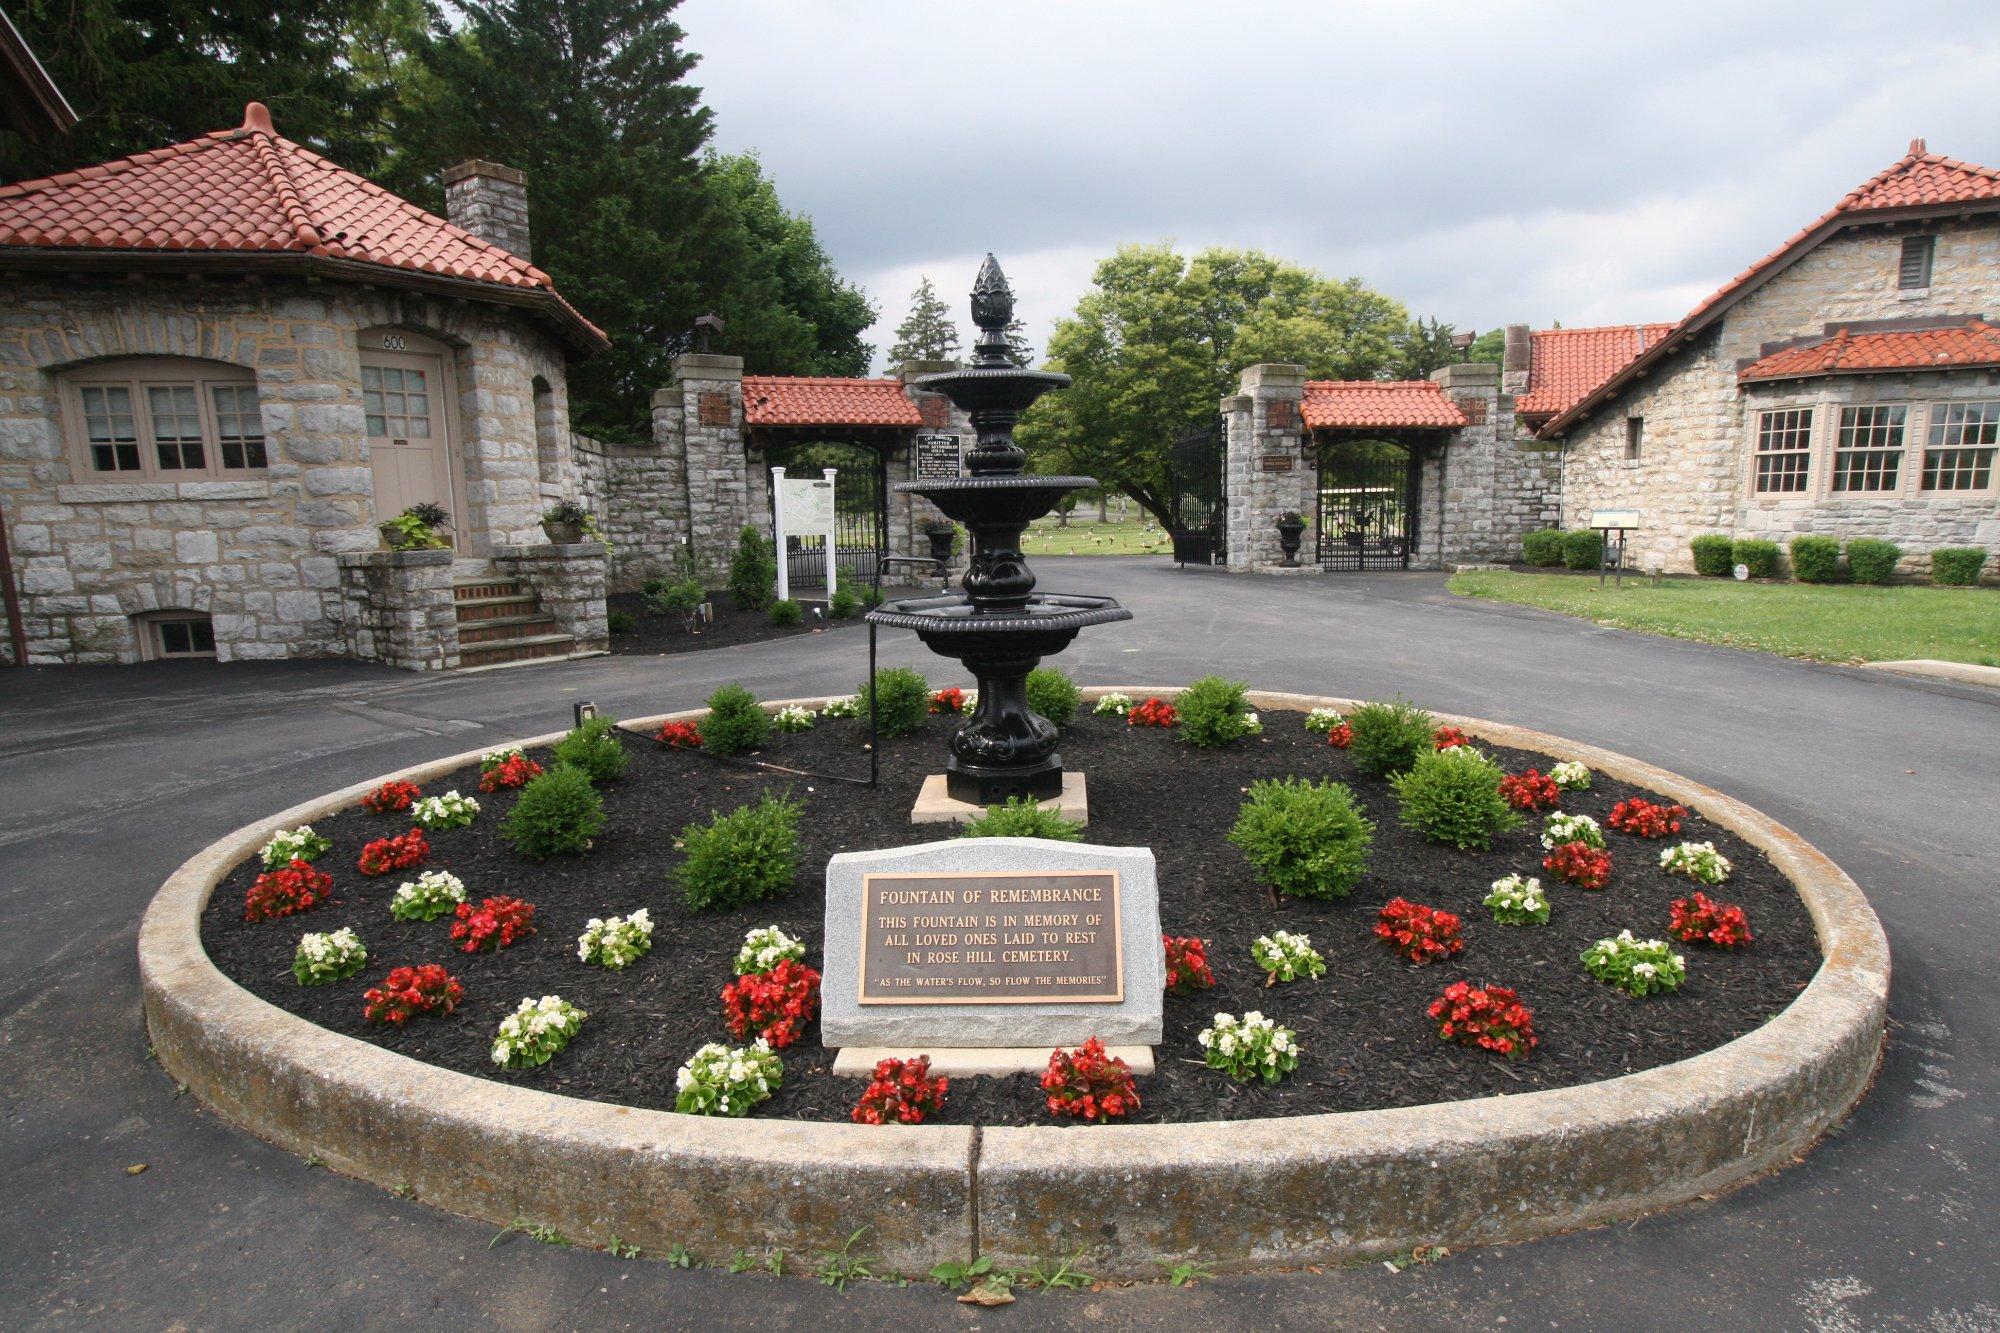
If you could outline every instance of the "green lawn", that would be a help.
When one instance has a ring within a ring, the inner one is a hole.
[[[1054,517],[1038,520],[1024,533],[1023,548],[1026,555],[1135,555],[1168,553],[1172,550],[1171,535],[1161,530],[1151,516],[1141,516],[1100,524],[1096,522],[1094,510],[1081,510],[1071,515],[1068,527],[1059,526]]]
[[[2000,667],[2000,592],[1983,588],[1885,587],[1734,582],[1708,579],[1663,579],[1658,585],[1628,575],[1621,590],[1599,589],[1596,578],[1470,570],[1454,575],[1447,586],[1457,594],[1543,608],[1619,628],[1835,663],[1930,658]]]

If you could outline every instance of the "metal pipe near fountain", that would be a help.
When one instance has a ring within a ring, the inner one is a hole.
[[[1028,475],[1026,454],[1012,437],[1019,415],[1045,393],[1068,386],[1069,376],[1017,366],[1008,355],[1005,331],[1013,316],[1014,298],[996,259],[988,253],[970,294],[973,320],[980,331],[971,365],[920,377],[918,387],[943,394],[969,415],[978,438],[965,463],[969,474],[955,479],[896,483],[896,490],[921,495],[969,531],[972,555],[959,592],[899,600],[869,612],[870,625],[912,629],[931,651],[961,661],[978,682],[978,707],[951,739],[945,773],[947,795],[956,800],[987,807],[1019,796],[1043,801],[1062,795],[1063,771],[1056,726],[1028,707],[1025,678],[1043,659],[1063,652],[1083,628],[1132,618],[1114,599],[1095,594],[1041,594],[1021,548],[1023,531],[1070,491],[1096,487],[1095,477]]]

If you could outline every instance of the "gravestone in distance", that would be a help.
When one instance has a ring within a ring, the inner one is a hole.
[[[1163,967],[1155,861],[1151,849],[1106,847],[1027,838],[975,838],[835,855],[827,868],[821,1026],[824,1045],[842,1050],[835,1073],[866,1074],[879,1057],[929,1054],[938,1071],[959,1074],[1043,1068],[1052,1048],[1077,1046],[1094,1035],[1119,1052],[1141,1073],[1163,1032]]]

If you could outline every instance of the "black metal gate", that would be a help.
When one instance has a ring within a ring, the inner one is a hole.
[[[1226,560],[1226,437],[1223,419],[1218,418],[1177,438],[1170,449],[1169,462],[1173,557],[1177,563],[1216,564]]]
[[[881,451],[863,445],[844,443],[814,443],[769,450],[769,463],[786,467],[787,479],[820,478],[826,467],[836,468],[835,501],[836,567],[843,579],[872,579],[880,557],[887,553],[887,502],[886,459]],[[793,586],[824,587],[826,579],[826,544],[824,534],[792,534],[787,541],[788,579]],[[767,496],[772,478],[766,471]]]
[[[1323,567],[1338,570],[1407,569],[1416,533],[1419,466],[1415,451],[1393,441],[1365,440],[1322,444],[1319,456],[1318,521],[1318,557]]]

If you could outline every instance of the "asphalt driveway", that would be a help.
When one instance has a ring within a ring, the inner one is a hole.
[[[1038,560],[1043,588],[1113,592],[1135,611],[1134,621],[1087,632],[1061,663],[1085,683],[1178,683],[1217,670],[1264,687],[1360,696],[1402,693],[1427,705],[1559,732],[1683,772],[1766,810],[1822,847],[1865,887],[1896,951],[1891,1046],[1876,1087],[1848,1124],[1795,1167],[1715,1200],[1616,1227],[1452,1256],[1396,1275],[1382,1265],[1036,1298],[994,1313],[958,1308],[934,1288],[864,1284],[841,1295],[798,1277],[739,1276],[549,1247],[423,1207],[311,1167],[221,1123],[176,1091],[145,1054],[133,944],[140,911],[174,865],[224,831],[308,796],[433,756],[561,727],[578,698],[627,715],[695,705],[718,684],[738,679],[763,697],[849,688],[865,673],[865,635],[852,630],[669,658],[613,658],[430,679],[342,662],[0,671],[0,1307],[6,1325],[223,1328],[380,1327],[419,1318],[439,1327],[681,1327],[822,1322],[1039,1328],[1080,1324],[1436,1328],[1558,1326],[2000,1329],[2000,1173],[1994,1165],[2000,1024],[1992,967],[2000,928],[2000,693],[1809,664],[1599,628],[1524,608],[1454,599],[1428,574],[1268,580],[1176,569],[1156,559]],[[948,675],[908,634],[884,635],[883,658]]]

